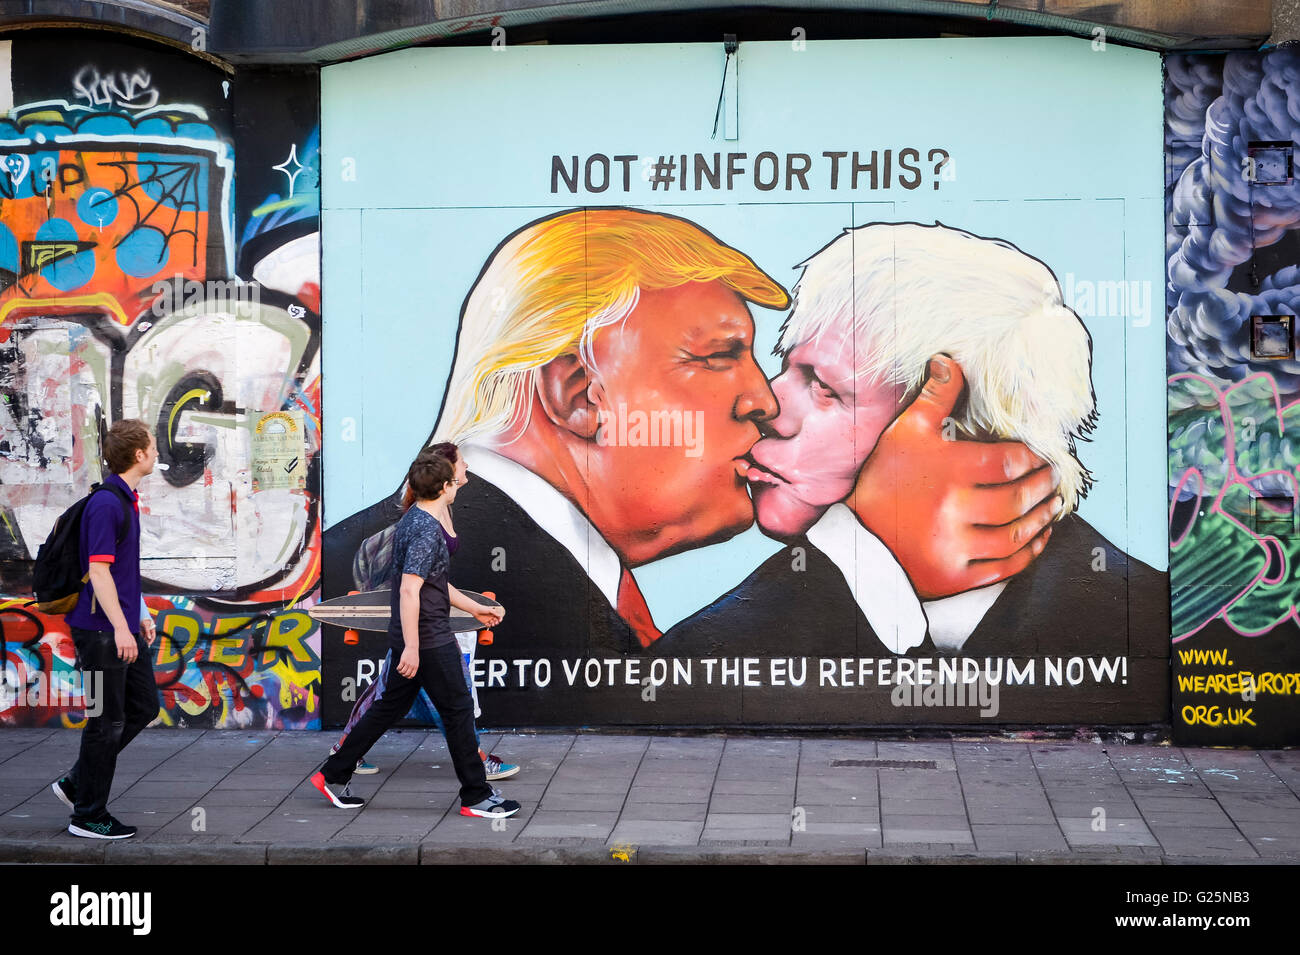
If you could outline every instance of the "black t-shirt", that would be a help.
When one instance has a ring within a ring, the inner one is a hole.
[[[419,598],[419,648],[424,650],[456,642],[449,621],[450,608],[448,588],[449,553],[441,522],[417,506],[412,506],[396,524],[393,547],[391,611],[389,633],[391,647],[399,653],[404,647],[400,614],[400,590],[402,574],[414,574],[424,579]]]

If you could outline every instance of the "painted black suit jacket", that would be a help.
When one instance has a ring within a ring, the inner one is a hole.
[[[483,725],[539,725],[593,721],[632,722],[631,716],[615,717],[635,687],[621,687],[588,687],[580,676],[577,689],[566,685],[561,660],[620,657],[642,651],[633,633],[569,551],[540,527],[519,504],[492,484],[474,475],[458,493],[452,510],[460,544],[452,559],[449,579],[457,588],[494,592],[508,614],[494,630],[493,644],[477,648],[478,659],[505,661],[508,668],[505,686],[490,685],[479,691]],[[396,522],[401,512],[395,496],[354,515],[324,533],[324,597],[340,596],[359,586],[353,575],[353,561],[359,548],[373,535]],[[346,676],[358,657],[383,657],[384,634],[363,633],[360,646],[346,647],[338,633],[324,659],[339,659],[338,669],[324,676],[327,688]],[[515,660],[537,661],[541,657],[550,661],[551,676],[548,687],[519,688]],[[348,705],[326,693],[326,723],[330,725],[346,720]]]
[[[1076,514],[1059,521],[1045,550],[1026,570],[1012,578],[960,650],[962,656],[1104,655],[1140,651],[1144,655],[1167,653],[1167,575],[1122,552]],[[889,653],[861,612],[838,566],[805,538],[800,538],[768,559],[733,590],[671,628],[653,647],[656,654],[671,656],[879,656]],[[937,652],[928,639],[908,655],[932,656]],[[1131,620],[1135,645],[1129,646]],[[807,565],[796,571],[801,555]]]
[[[1075,515],[1059,521],[1044,552],[1026,570],[1011,579],[957,654],[998,675],[985,678],[998,684],[1012,663],[1023,672],[1032,666],[1033,681],[1002,687],[996,711],[986,718],[976,707],[897,705],[890,681],[858,678],[856,663],[871,657],[877,672],[887,660],[891,674],[901,672],[900,659],[885,647],[862,614],[840,570],[806,539],[798,539],[771,557],[729,593],[670,629],[650,651],[666,657],[690,658],[697,667],[705,658],[788,657],[787,674],[802,657],[807,680],[798,685],[714,688],[715,720],[749,724],[831,724],[855,726],[1101,724],[1159,723],[1168,718],[1169,676],[1168,576],[1125,554]],[[935,668],[943,658],[928,637],[905,657],[928,657]],[[1121,668],[1114,679],[1092,673],[1097,661]],[[1055,663],[1064,677],[1057,683],[1049,676],[1048,663]]]

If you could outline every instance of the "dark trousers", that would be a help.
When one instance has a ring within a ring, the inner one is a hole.
[[[68,774],[75,796],[74,819],[95,822],[106,815],[118,754],[159,714],[159,700],[150,651],[143,638],[137,635],[138,656],[132,664],[126,664],[118,655],[112,631],[92,631],[73,628],[72,635],[86,688],[96,686],[95,673],[103,674],[99,703],[103,708],[98,716],[89,717],[83,731],[78,762]]]
[[[378,674],[366,687],[354,704],[339,740],[335,745],[334,750],[342,746],[343,741],[369,709],[377,695],[383,693],[389,671],[394,667],[400,655],[390,649],[382,663]],[[438,729],[442,730],[442,719],[430,700],[427,704],[428,712]],[[470,680],[469,668],[462,653],[461,661],[462,673],[468,687]],[[417,720],[425,718],[426,712],[419,710],[412,710],[408,715]],[[475,734],[477,740],[478,732],[476,727]]]
[[[443,719],[443,730],[456,774],[461,784],[460,795],[462,805],[474,805],[492,794],[479,756],[474,724],[472,699],[463,675],[461,653],[454,642],[445,646],[419,650],[419,668],[413,680],[403,677],[397,670],[399,655],[395,650],[382,689],[336,751],[324,763],[321,770],[327,783],[342,784],[350,780],[357,762],[392,725],[405,716],[421,689],[425,690]]]

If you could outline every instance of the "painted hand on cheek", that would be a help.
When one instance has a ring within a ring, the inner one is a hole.
[[[913,403],[886,429],[860,473],[848,503],[861,522],[887,545],[907,574],[920,598],[933,599],[991,584],[1019,573],[1041,552],[1051,534],[1050,522],[1061,510],[1057,478],[1047,464],[1021,443],[953,439],[951,417],[966,384],[960,366],[951,358],[941,355],[931,358],[927,382]]]

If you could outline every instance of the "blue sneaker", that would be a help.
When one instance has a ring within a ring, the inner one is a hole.
[[[494,781],[512,777],[518,773],[520,769],[518,765],[506,763],[494,754],[488,754],[484,762],[487,781]]]
[[[373,775],[378,774],[380,770],[378,766],[370,763],[363,758],[358,761],[354,770],[354,774],[359,775]],[[339,744],[336,743],[330,750],[330,755],[334,755],[339,750]]]

